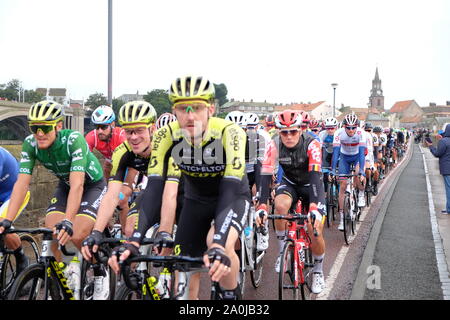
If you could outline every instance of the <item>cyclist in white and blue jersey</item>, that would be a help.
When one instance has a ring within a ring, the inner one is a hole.
[[[338,124],[337,118],[330,117],[325,119],[324,123],[325,129],[319,133],[319,138],[322,144],[322,171],[324,175],[323,179],[324,183],[325,193],[328,185],[328,178],[330,170],[332,165],[333,147],[334,134],[336,131]]]
[[[365,207],[364,184],[365,174],[364,169],[365,163],[366,141],[361,128],[358,127],[359,123],[357,116],[353,113],[346,115],[343,121],[343,127],[336,131],[334,135],[333,145],[332,174],[336,172],[336,168],[339,158],[339,174],[350,174],[350,167],[353,163],[361,179],[355,179],[355,185],[359,191],[358,196],[358,207]],[[340,179],[339,205],[340,221],[338,229],[342,231],[344,230],[343,221],[343,205],[347,183],[347,179]]]

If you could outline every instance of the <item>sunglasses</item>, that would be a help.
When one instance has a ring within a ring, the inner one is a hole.
[[[314,128],[310,130],[313,132],[318,132],[319,130],[320,129]]]
[[[124,129],[126,135],[131,137],[134,134],[139,135],[137,136],[142,135],[147,131],[147,127],[141,127],[137,128],[133,128],[133,129],[128,128]]]
[[[188,103],[182,102],[184,103],[179,103],[175,104],[173,108],[181,112],[193,112],[195,113],[200,112],[206,108],[211,106],[211,105],[204,102],[198,102]]]
[[[371,132],[373,130],[371,129],[365,129],[366,132]]]
[[[40,130],[43,134],[47,134],[55,129],[56,125],[54,124],[50,124],[52,125],[31,125],[29,126],[31,131],[33,134],[37,134],[39,131]]]
[[[327,127],[326,130],[334,130],[337,128],[333,127]]]
[[[97,125],[96,128],[98,130],[106,131],[104,130],[106,130],[111,126],[107,124],[105,125]]]
[[[354,126],[346,126],[345,128],[349,130],[354,130],[358,127]]]
[[[280,134],[283,136],[293,135],[293,136],[299,133],[299,130],[297,129],[294,129],[290,130],[286,130],[280,131]]]

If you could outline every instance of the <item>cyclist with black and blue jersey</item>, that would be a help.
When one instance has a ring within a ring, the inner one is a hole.
[[[0,220],[0,224],[3,225],[3,221],[6,217],[8,207],[13,188],[18,176],[19,168],[18,162],[12,154],[2,147],[0,147]],[[16,234],[7,234],[5,237],[5,243],[8,249],[13,250],[17,265],[17,273],[20,273],[29,263],[28,259],[24,253],[21,243],[20,237]],[[28,192],[16,216],[13,221],[17,219],[28,203],[30,194]]]
[[[337,119],[333,117],[330,117],[324,120],[325,130],[319,133],[319,138],[322,144],[322,171],[324,175],[324,189],[326,193],[328,183],[328,178],[329,174],[332,164],[333,148],[333,144],[334,134],[338,125]]]

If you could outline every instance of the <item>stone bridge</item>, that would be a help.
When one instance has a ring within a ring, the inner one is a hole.
[[[27,119],[28,111],[32,104],[21,103],[9,101],[0,101],[0,140],[18,140],[23,141],[25,137],[31,133],[28,127]],[[64,128],[76,130],[84,134],[84,110],[79,108],[65,107],[64,112],[65,116],[64,123]]]

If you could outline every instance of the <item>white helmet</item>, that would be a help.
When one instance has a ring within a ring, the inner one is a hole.
[[[338,126],[338,122],[336,118],[332,117],[329,117],[325,119],[324,123],[325,127],[334,127]]]
[[[246,127],[247,123],[246,115],[242,112],[238,111],[232,111],[226,115],[225,120],[227,120],[231,121],[235,123],[241,127]]]
[[[157,129],[158,129],[170,123],[171,122],[176,121],[177,119],[175,115],[171,113],[163,113],[157,120],[155,124],[156,128]]]
[[[255,113],[247,113],[246,115],[246,119],[247,125],[255,126],[259,124],[259,118],[257,114]]]
[[[112,108],[106,105],[101,105],[95,109],[91,116],[91,119],[92,123],[97,124],[110,124],[115,120],[115,116],[114,112]]]
[[[349,125],[352,126],[357,126],[358,124],[358,119],[357,115],[353,112],[351,113],[346,115],[344,119],[343,120],[343,126]]]

